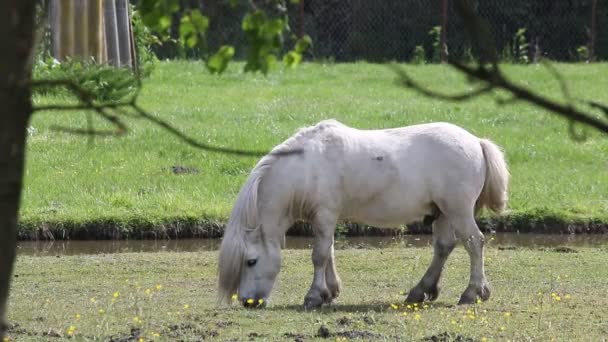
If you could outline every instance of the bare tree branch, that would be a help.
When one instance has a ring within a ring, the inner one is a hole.
[[[580,111],[569,104],[564,105],[553,101],[541,95],[535,93],[521,86],[516,85],[504,77],[498,68],[490,71],[483,68],[473,68],[452,60],[448,63],[463,73],[480,81],[486,82],[488,86],[509,91],[517,99],[526,101],[540,107],[551,111],[566,118],[589,125],[605,133],[608,133],[608,123],[596,118],[593,114]]]
[[[463,101],[491,91],[493,87],[489,86],[480,87],[472,91],[459,94],[445,94],[429,90],[425,88],[418,83],[413,80],[404,70],[395,65],[391,65],[391,67],[400,77],[398,81],[402,86],[413,89],[417,91],[425,96],[432,98],[443,100],[454,101]]]

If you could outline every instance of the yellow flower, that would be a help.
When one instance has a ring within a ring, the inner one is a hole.
[[[185,308],[183,309],[187,309],[185,310],[189,309],[190,305],[189,307],[189,304],[185,304],[183,307]]]
[[[103,314],[102,315],[106,312],[105,311],[104,309],[100,309],[98,310],[99,314]]]
[[[425,304],[423,306],[424,310],[425,309],[429,308],[429,305]]]
[[[416,320],[420,320],[421,319],[421,315],[419,314],[415,314],[414,319]]]
[[[146,289],[145,292],[146,295],[150,295],[151,293],[151,289]]]
[[[391,304],[391,308],[394,308],[392,309],[397,310],[398,309],[398,305],[394,304]]]
[[[556,297],[558,295],[554,292],[552,293],[551,294],[552,297]]]
[[[10,338],[8,337],[4,337],[3,340],[3,342],[10,342]]]
[[[152,335],[154,337],[160,337],[160,334],[156,332],[153,332]]]
[[[479,298],[477,298],[476,301],[477,304],[481,304],[482,302],[483,301]]]
[[[564,296],[565,299],[570,299],[571,297],[571,295],[569,294],[567,294],[565,295]]]
[[[237,294],[233,294],[231,298],[233,301],[237,300],[238,296],[237,298]]]
[[[138,342],[144,342],[144,340],[141,336],[138,340]]]
[[[399,292],[399,295],[403,296],[404,294],[405,296],[405,292],[403,290]]]
[[[119,297],[120,295],[118,291],[113,293],[113,298],[115,299]]]
[[[258,302],[259,305],[262,305],[264,303],[264,299],[259,299]]]
[[[502,326],[498,329],[501,331],[505,331],[507,329],[503,326]]]
[[[403,313],[403,316],[407,316],[408,314],[407,310],[406,312],[405,310]]]
[[[76,314],[75,317],[77,320],[81,318],[81,315],[80,314]]]
[[[556,296],[555,295],[554,300],[558,302],[561,301],[561,297],[560,296]]]
[[[486,342],[489,340],[485,337],[482,337],[481,340],[482,342]]]
[[[512,313],[510,312],[505,312],[504,315],[506,317],[511,317],[512,315]]]
[[[475,315],[473,314],[469,314],[467,317],[471,319],[475,319]]]
[[[451,324],[454,325],[457,323],[455,320],[451,320]]]
[[[92,303],[96,303],[97,301],[95,297],[91,297],[93,298],[90,298],[90,302]]]
[[[247,299],[247,303],[249,304],[253,304],[254,302],[254,300],[252,298],[248,298],[250,299]]]
[[[155,287],[157,291],[160,291],[162,289],[162,285],[161,284],[157,284]]]
[[[413,307],[409,304],[405,307],[407,307],[407,309],[411,309]]]
[[[74,326],[70,326],[67,330],[67,332],[66,330],[67,335],[72,336],[74,333],[76,329],[76,327]]]

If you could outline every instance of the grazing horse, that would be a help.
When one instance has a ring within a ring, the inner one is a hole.
[[[433,215],[433,259],[422,279],[408,294],[406,302],[419,302],[437,299],[438,283],[444,264],[459,239],[470,256],[470,282],[460,298],[459,304],[473,303],[479,298],[486,301],[490,295],[489,284],[485,276],[483,255],[484,237],[474,219],[475,213],[484,206],[498,213],[506,207],[509,173],[501,150],[491,141],[478,138],[460,127],[447,123],[431,123],[384,130],[358,130],[334,120],[325,120],[312,127],[304,128],[275,148],[258,162],[239,193],[224,234],[219,253],[219,299],[227,300],[236,293],[245,307],[265,303],[270,294],[281,265],[280,250],[287,230],[297,219],[311,222],[315,237],[312,255],[314,274],[312,284],[304,300],[304,308],[314,308],[330,302],[339,295],[341,283],[334,263],[334,233],[338,219],[381,227],[392,227],[421,220],[424,216]]]

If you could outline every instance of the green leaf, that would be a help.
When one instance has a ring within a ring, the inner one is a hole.
[[[224,45],[213,55],[207,60],[206,66],[208,70],[212,73],[221,73],[225,71],[229,63],[232,59],[234,55],[234,48],[231,46]]]
[[[256,30],[262,26],[266,21],[266,17],[265,13],[258,10],[255,11],[247,14],[244,18],[242,23],[242,27],[243,31],[252,31]]]
[[[300,54],[304,52],[309,49],[312,44],[312,40],[309,35],[304,35],[304,36],[297,40],[294,50]]]
[[[190,11],[190,20],[198,34],[202,34],[206,32],[209,26],[209,20],[207,16],[202,15],[198,9],[197,9]]]
[[[302,55],[299,53],[295,51],[291,51],[284,55],[283,60],[284,64],[288,67],[294,68],[295,67],[300,63],[302,59]]]

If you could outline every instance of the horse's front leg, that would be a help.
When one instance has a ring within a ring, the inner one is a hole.
[[[341,285],[341,281],[338,275],[335,264],[334,247],[333,241],[330,250],[330,256],[326,268],[325,274],[327,287],[329,291],[331,296],[325,303],[331,303],[331,301],[339,296],[340,292]]]
[[[311,287],[304,299],[304,305],[305,309],[309,309],[319,307],[325,302],[331,302],[332,295],[327,285],[326,271],[332,255],[333,245],[333,237],[335,229],[336,219],[331,215],[322,215],[318,214],[313,223],[313,229],[315,234],[315,238],[312,255],[312,260],[314,268],[314,274]],[[333,270],[333,261],[332,268]]]

